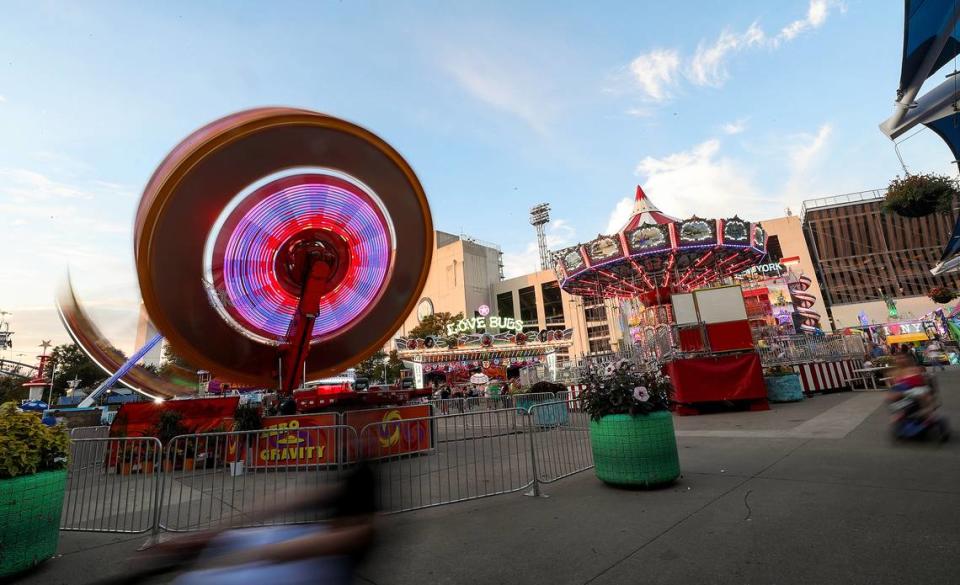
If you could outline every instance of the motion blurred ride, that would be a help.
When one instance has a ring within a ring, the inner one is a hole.
[[[899,354],[896,359],[896,366],[887,399],[889,410],[892,416],[891,430],[895,439],[937,440],[946,441],[950,434],[948,421],[939,411],[940,401],[937,393],[935,381],[906,354]]]
[[[429,206],[418,178],[403,157],[379,137],[349,122],[315,112],[285,108],[261,108],[235,113],[197,130],[171,151],[147,183],[136,215],[134,250],[140,288],[148,317],[179,357],[234,387],[275,389],[281,402],[292,396],[303,410],[408,401],[416,396],[402,379],[388,388],[372,387],[360,392],[350,384],[305,386],[305,382],[339,374],[381,348],[414,307],[427,279],[434,237]],[[86,317],[71,290],[60,299],[61,315],[74,340],[106,370],[133,388],[156,399],[189,396],[189,389],[123,361]]]

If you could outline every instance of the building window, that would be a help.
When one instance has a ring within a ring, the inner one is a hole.
[[[604,322],[607,320],[605,306],[601,305],[599,306],[590,307],[585,309],[585,315],[586,321],[591,322]]]
[[[539,329],[538,320],[538,314],[536,300],[535,288],[531,286],[523,288],[518,291],[520,315],[520,319],[524,322],[524,331],[535,331]]]
[[[600,338],[609,338],[609,329],[608,325],[604,324],[604,325],[588,327],[587,333],[589,339]]]
[[[590,353],[607,352],[611,351],[611,347],[608,339],[597,339],[591,340],[589,342]]]
[[[777,235],[769,235],[767,242],[767,254],[770,263],[778,263],[783,257],[782,249]]]
[[[516,317],[512,291],[507,292],[498,294],[496,298],[497,308],[497,314],[502,317]]]
[[[542,290],[545,320],[547,328],[550,329],[552,325],[558,325],[562,326],[564,323],[564,313],[560,287],[558,282],[555,281],[542,284]]]

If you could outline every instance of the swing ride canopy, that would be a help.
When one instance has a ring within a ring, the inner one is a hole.
[[[663,214],[648,198],[641,187],[637,186],[633,212],[624,227],[615,234],[601,235],[589,242],[563,249],[555,254],[555,269],[562,288],[571,294],[603,298],[639,298],[649,304],[658,304],[657,299],[668,300],[670,293],[693,290],[738,273],[759,262],[766,255],[766,234],[759,223],[745,221],[736,216],[724,219],[706,219],[695,216],[682,220]]]

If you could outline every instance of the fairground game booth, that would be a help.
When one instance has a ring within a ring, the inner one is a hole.
[[[396,338],[395,343],[399,356],[411,371],[417,388],[443,383],[453,386],[467,383],[473,374],[481,374],[490,380],[505,381],[519,377],[521,370],[532,366],[544,368],[547,380],[555,380],[557,369],[557,350],[571,346],[573,329],[542,330],[538,332],[524,332],[513,318],[487,317],[480,316],[460,321],[455,326],[458,333],[447,337]]]

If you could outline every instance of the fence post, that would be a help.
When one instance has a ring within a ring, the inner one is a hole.
[[[531,464],[533,478],[533,482],[531,490],[525,493],[524,496],[537,497],[550,497],[542,493],[539,484],[537,462],[534,438],[535,430],[535,426],[533,423],[533,409],[537,406],[534,404],[527,409],[527,419],[526,424],[528,428],[529,441]]]
[[[155,484],[154,493],[154,509],[152,515],[152,526],[148,540],[138,548],[138,551],[146,550],[160,543],[160,527],[162,496],[162,486],[164,482],[160,479],[166,476],[162,472],[163,464],[163,446],[158,439],[153,439],[156,443],[156,448],[154,451],[154,480]]]

